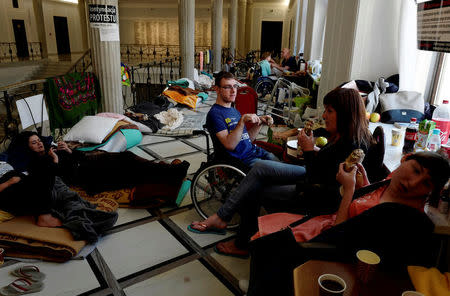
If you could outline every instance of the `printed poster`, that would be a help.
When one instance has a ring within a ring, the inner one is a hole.
[[[446,52],[450,52],[450,0],[433,0],[417,4],[417,35],[418,49],[431,51]]]

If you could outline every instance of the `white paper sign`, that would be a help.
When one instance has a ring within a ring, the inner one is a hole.
[[[116,24],[114,27],[106,28],[101,28],[99,29],[100,35],[100,41],[104,42],[109,41],[120,41],[120,39],[118,27]]]
[[[104,28],[113,26],[118,24],[117,15],[117,6],[111,5],[89,4],[89,18],[90,26],[94,28]]]
[[[44,121],[48,120],[48,115],[45,103],[43,99],[43,94],[39,94],[31,97],[28,97],[24,99],[16,101],[16,103],[23,130],[30,126],[35,124],[41,123]]]

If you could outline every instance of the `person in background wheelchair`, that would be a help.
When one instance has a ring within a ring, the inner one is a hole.
[[[271,124],[273,120],[270,115],[257,116],[256,114],[246,114],[242,115],[231,105],[236,99],[238,85],[232,73],[221,71],[216,78],[215,85],[217,96],[216,102],[212,107],[207,115],[206,125],[215,147],[219,147],[219,151],[215,151],[216,155],[219,155],[227,157],[231,156],[239,160],[248,167],[252,167],[255,162],[261,159],[279,161],[276,156],[252,143],[263,125]],[[245,125],[247,123],[251,123],[254,125],[247,131]]]

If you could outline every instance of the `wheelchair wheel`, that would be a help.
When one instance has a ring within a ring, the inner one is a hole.
[[[273,82],[265,79],[262,79],[258,81],[255,86],[255,90],[259,96],[260,98],[264,98],[267,94],[271,94],[272,90],[273,90],[274,84]]]
[[[236,76],[239,77],[244,77],[244,79],[247,75],[248,67],[247,63],[243,62],[241,62],[236,65]]]
[[[222,163],[213,163],[199,169],[194,176],[191,187],[191,197],[194,205],[197,211],[202,218],[205,219],[217,212],[227,199],[232,196],[243,178],[245,177],[245,173],[236,167]],[[235,228],[239,225],[240,219],[239,215],[235,214],[232,219],[228,224],[229,229]]]

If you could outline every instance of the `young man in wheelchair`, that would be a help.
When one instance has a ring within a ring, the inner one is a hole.
[[[236,98],[238,85],[232,73],[223,71],[218,74],[215,80],[215,86],[217,94],[216,102],[208,112],[206,124],[216,150],[215,154],[227,157],[231,156],[238,159],[248,167],[252,167],[255,162],[260,159],[271,160],[278,160],[276,156],[252,143],[255,139],[263,124],[267,125],[271,124],[273,120],[270,115],[257,116],[256,114],[246,114],[242,115],[232,105]],[[245,126],[246,122],[254,124],[248,131]]]

